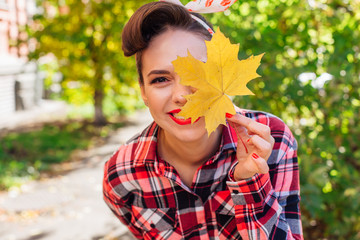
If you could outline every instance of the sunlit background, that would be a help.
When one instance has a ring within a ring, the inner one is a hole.
[[[86,152],[94,146],[104,144],[114,131],[124,125],[124,117],[144,107],[140,99],[134,59],[124,57],[121,50],[121,30],[136,8],[150,1],[78,0],[0,0],[0,189],[6,194],[21,192],[27,181],[40,179],[54,167],[66,168],[66,165],[83,158],[76,155],[79,151]],[[238,97],[234,100],[239,107],[266,111],[281,117],[291,128],[298,142],[302,198],[301,205],[305,239],[360,239],[360,7],[360,0],[262,0],[252,1],[240,0],[224,13],[206,14],[205,17],[235,43],[240,43],[239,59],[265,52],[262,63],[258,71],[262,77],[250,82],[248,86],[256,96]],[[9,210],[2,207],[0,200],[0,215],[9,216]],[[9,221],[9,217],[0,217],[0,221]],[[52,172],[50,179],[59,176]]]

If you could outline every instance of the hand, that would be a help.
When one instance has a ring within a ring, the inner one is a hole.
[[[257,173],[264,174],[268,172],[269,168],[267,162],[268,159],[271,154],[275,141],[271,135],[271,131],[269,126],[262,124],[244,116],[239,114],[230,117],[231,115],[227,113],[227,119],[230,125],[236,132],[238,140],[237,147],[237,159],[239,163],[234,170],[234,177],[236,181],[242,180],[253,176]]]

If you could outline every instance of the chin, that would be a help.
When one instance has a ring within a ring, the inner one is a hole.
[[[190,125],[182,126],[178,125],[175,127],[170,127],[169,129],[165,129],[165,131],[166,131],[172,135],[173,135],[179,140],[185,142],[191,142],[198,141],[202,139],[206,139],[208,138],[208,134],[205,128],[205,124],[203,119],[200,119],[200,121]]]
[[[179,132],[175,133],[175,136],[180,140],[184,142],[191,142],[198,141],[200,140],[208,137],[208,135],[205,129],[205,127],[202,131],[202,129],[190,130],[191,129],[185,130],[181,130],[181,132]]]
[[[184,125],[180,125],[171,120],[169,122],[167,118],[164,122],[164,118],[159,121],[155,121],[162,129],[166,133],[180,141],[185,142],[192,142],[197,141],[208,138],[208,134],[205,127],[205,123],[204,118],[200,118],[199,121],[196,122],[192,124]]]

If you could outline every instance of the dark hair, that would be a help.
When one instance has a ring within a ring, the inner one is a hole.
[[[199,18],[212,27],[200,14],[190,12],[182,6],[171,3],[158,1],[160,2],[153,2],[146,4],[141,7],[133,14],[124,28],[122,34],[122,49],[125,56],[131,56],[135,54],[137,68],[139,76],[139,83],[143,85],[142,66],[141,61],[142,51],[147,48],[151,40],[156,36],[166,31],[167,29],[172,28],[179,29],[199,34],[205,38],[203,39],[211,40],[211,35],[208,30],[197,21],[192,18],[191,14]]]

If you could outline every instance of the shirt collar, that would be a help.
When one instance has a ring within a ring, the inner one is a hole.
[[[159,126],[154,122],[153,122],[138,136],[137,136],[135,141],[137,142],[134,152],[135,153],[134,158],[134,162],[132,163],[136,166],[141,165],[143,165],[148,162],[153,162],[157,160],[157,135],[158,137]]]
[[[154,122],[152,122],[136,139],[137,143],[135,151],[134,160],[133,165],[143,165],[146,163],[157,163],[158,161],[157,151],[158,139],[159,126]],[[204,164],[211,164],[224,152],[234,150],[232,151],[236,151],[237,140],[235,131],[230,127],[228,123],[223,128],[222,137],[219,149],[209,161]]]
[[[237,143],[236,138],[236,134],[234,130],[230,127],[228,123],[227,122],[225,126],[223,126],[222,135],[222,137],[218,151],[206,162],[205,161],[205,165],[208,165],[213,163],[218,159],[219,159],[221,154],[223,154],[227,152],[234,151],[236,152],[236,147]]]

